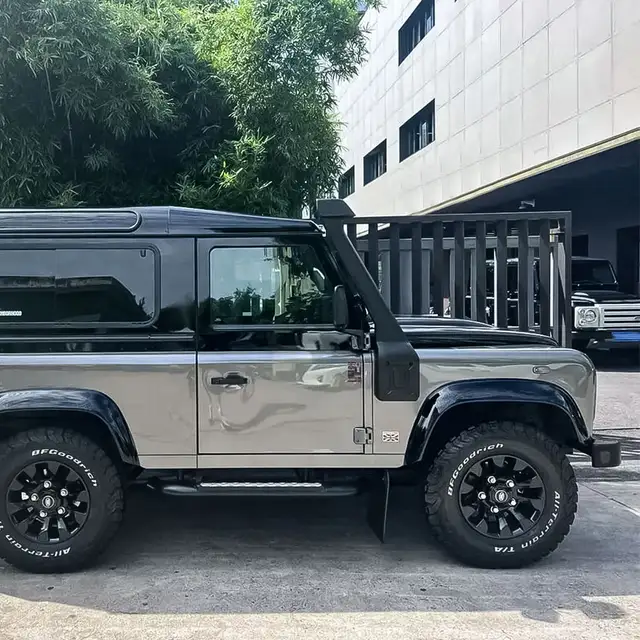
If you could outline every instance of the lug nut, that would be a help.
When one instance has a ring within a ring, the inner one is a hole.
[[[63,507],[59,507],[57,511],[58,515],[63,515],[67,512],[66,511]]]
[[[480,500],[484,500],[488,497],[487,496],[485,492],[479,492],[478,495],[478,499]]]
[[[47,517],[47,512],[45,511],[40,511],[39,514],[40,518],[44,518]]]
[[[43,485],[45,489],[50,489],[52,485],[52,483],[48,480],[44,482]]]
[[[30,500],[33,502],[37,502],[39,500],[39,496],[35,493],[30,496]]]
[[[63,489],[60,490],[60,496],[63,497],[67,497],[69,493],[68,490],[63,488]]]
[[[490,476],[487,478],[487,482],[490,484],[494,484],[496,483],[496,479],[494,476]]]
[[[514,481],[512,480],[507,480],[506,482],[506,486],[509,488],[513,488],[515,485]]]
[[[499,508],[494,506],[494,507],[491,508],[491,512],[494,514],[500,513],[499,512]]]
[[[516,506],[517,502],[515,499],[512,499],[509,504],[513,507]]]

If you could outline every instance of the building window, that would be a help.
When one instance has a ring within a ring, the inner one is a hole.
[[[339,193],[339,198],[343,199],[354,193],[355,189],[355,167],[352,167],[342,175],[339,179],[338,189]]]
[[[418,6],[400,29],[399,32],[399,64],[401,64],[434,26],[434,0],[422,0]]]
[[[79,327],[92,327],[98,325],[147,325],[153,321],[157,312],[156,252],[150,248],[90,248],[1,250],[0,258],[0,325],[41,323],[49,325]]]
[[[333,321],[332,299],[334,287],[314,249],[307,245],[277,246],[214,248],[210,254],[210,313],[209,324],[214,327],[221,325],[260,325],[264,326],[297,324],[312,325],[331,325]]]
[[[365,185],[371,182],[386,172],[387,168],[387,145],[385,140],[364,157],[364,183]]]
[[[400,127],[400,162],[427,146],[435,140],[435,104],[433,100],[432,102],[415,115]]]

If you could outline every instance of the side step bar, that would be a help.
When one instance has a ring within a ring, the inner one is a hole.
[[[242,496],[321,497],[353,496],[360,493],[361,487],[355,484],[334,485],[317,482],[209,482],[191,483],[161,482],[157,480],[150,480],[147,486],[164,494],[174,496],[200,497],[215,496]],[[373,481],[369,489],[369,501],[367,511],[367,519],[370,527],[381,542],[385,542],[387,531],[387,522],[390,488],[390,478],[388,470],[383,470]]]
[[[167,495],[203,497],[212,496],[263,496],[302,497],[306,496],[321,497],[331,497],[357,495],[359,488],[354,485],[326,485],[314,482],[202,482],[198,484],[182,484],[174,483],[162,484],[156,483],[148,485],[152,488],[156,489]]]

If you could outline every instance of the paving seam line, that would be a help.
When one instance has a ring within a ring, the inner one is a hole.
[[[582,486],[584,486],[592,491],[605,498],[620,505],[633,514],[640,518],[640,510],[634,508],[615,498],[611,497],[604,493],[595,489],[586,483]]]

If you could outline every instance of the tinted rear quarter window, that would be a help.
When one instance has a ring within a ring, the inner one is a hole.
[[[42,323],[57,325],[92,326],[104,324],[140,325],[150,323],[155,317],[157,308],[156,291],[156,253],[149,248],[65,248],[61,249],[0,249],[0,325]]]

